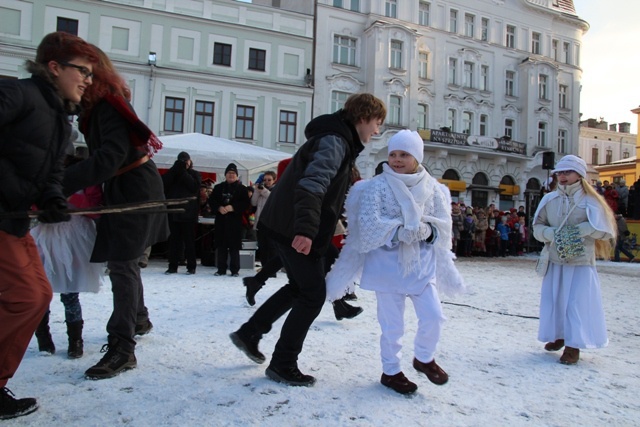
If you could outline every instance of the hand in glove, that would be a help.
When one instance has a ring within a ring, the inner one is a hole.
[[[542,235],[545,242],[552,242],[554,239],[556,228],[554,227],[548,227],[543,231]]]
[[[582,237],[588,236],[594,233],[596,230],[588,221],[587,222],[583,222],[577,225],[578,231],[579,236]]]
[[[399,226],[397,234],[398,240],[405,243],[412,243],[418,241],[424,241],[428,239],[432,234],[432,230],[430,224],[426,223],[420,223],[418,230],[413,230],[411,231],[404,228],[404,226]]]
[[[65,222],[70,220],[71,216],[67,213],[62,211],[67,209],[68,207],[66,200],[59,198],[55,198],[45,201],[43,208],[43,212],[38,216],[38,220],[43,223],[52,223]]]

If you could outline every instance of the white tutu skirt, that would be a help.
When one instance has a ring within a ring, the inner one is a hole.
[[[540,319],[538,339],[543,342],[550,342],[564,338],[566,346],[584,349],[605,347],[608,343],[606,325],[599,280],[595,266],[585,265],[570,266],[551,263],[542,283],[540,306]]]
[[[91,263],[90,259],[96,238],[96,227],[94,221],[83,216],[73,215],[70,221],[61,223],[47,224],[41,223],[35,227],[31,231],[44,266],[45,272],[54,292],[59,293],[98,292],[102,283],[105,279],[104,273],[105,268],[103,263]]]

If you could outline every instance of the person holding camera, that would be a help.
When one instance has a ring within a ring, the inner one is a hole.
[[[229,268],[233,277],[239,277],[240,261],[240,251],[242,243],[242,213],[251,205],[247,189],[238,179],[238,169],[234,163],[230,163],[225,170],[225,181],[215,186],[209,200],[212,211],[216,213],[215,223],[216,264],[217,268],[216,276],[224,276]]]
[[[184,249],[184,255],[187,261],[187,274],[195,274],[197,264],[195,244],[195,233],[198,221],[199,207],[198,198],[200,190],[201,174],[193,169],[193,163],[188,153],[183,151],[179,153],[174,165],[162,177],[166,199],[196,197],[184,206],[184,212],[169,214],[170,237],[168,243],[168,251],[169,265],[165,274],[175,274]]]
[[[258,227],[258,222],[262,211],[270,194],[276,183],[276,173],[273,171],[266,171],[263,175],[262,180],[256,185],[255,190],[251,198],[251,205],[256,207],[254,228],[256,229],[257,235],[259,259],[263,267],[269,260],[275,256],[275,247],[264,231],[261,232]]]
[[[634,258],[634,254],[627,250],[624,246],[624,242],[626,237],[630,235],[626,221],[622,214],[617,213],[615,216],[618,232],[616,243],[614,251],[614,262],[620,262],[620,252],[627,256],[628,262],[632,262]]]

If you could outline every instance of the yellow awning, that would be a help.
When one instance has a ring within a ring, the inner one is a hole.
[[[439,182],[445,185],[449,188],[450,191],[464,192],[466,189],[466,182],[464,181],[455,180],[443,179],[438,179]]]
[[[520,193],[520,187],[517,185],[511,185],[501,184],[500,183],[499,188],[503,190],[500,194],[503,195],[512,195],[512,196],[521,194]]]

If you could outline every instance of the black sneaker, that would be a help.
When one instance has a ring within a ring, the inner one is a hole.
[[[354,293],[348,293],[350,294],[346,294],[343,298],[343,300],[348,301],[356,301],[358,298],[356,294]]]
[[[298,368],[297,366],[293,366],[285,368],[277,368],[270,366],[265,371],[266,376],[275,381],[292,386],[313,386],[317,380],[312,376],[303,374]]]
[[[246,288],[246,300],[250,306],[255,306],[255,296],[260,289],[264,286],[264,283],[259,282],[254,276],[250,276],[252,277],[247,277],[243,278],[243,283]]]
[[[135,334],[136,336],[140,336],[148,334],[153,328],[153,324],[152,323],[148,318],[145,322],[140,324],[136,324],[135,329]]]
[[[135,368],[137,365],[137,361],[133,352],[130,353],[123,350],[117,346],[109,346],[109,344],[104,344],[100,352],[106,352],[105,356],[95,365],[85,372],[85,376],[87,379],[96,380],[112,378],[124,371]]]
[[[196,271],[195,269],[188,269],[186,274],[189,275],[195,275]]]
[[[222,273],[224,272],[220,272],[218,271],[214,273],[214,276],[226,276],[226,272]]]
[[[177,269],[173,269],[169,268],[170,269],[166,270],[164,274],[167,275],[175,274],[177,273]]]
[[[14,395],[8,388],[4,387],[0,389],[0,420],[11,419],[32,413],[38,409],[38,405],[36,399],[30,398],[15,399]]]
[[[266,359],[264,355],[259,351],[258,346],[259,340],[253,340],[247,337],[242,333],[238,329],[238,331],[231,333],[230,337],[234,345],[239,349],[246,354],[248,358],[256,363],[260,364],[264,363]]]
[[[339,321],[344,318],[351,319],[357,316],[363,312],[362,307],[352,306],[342,299],[340,299],[333,302],[333,308],[335,317]]]

